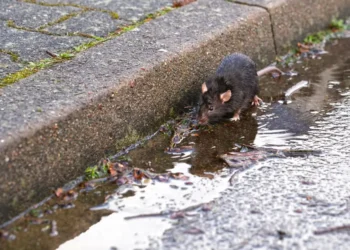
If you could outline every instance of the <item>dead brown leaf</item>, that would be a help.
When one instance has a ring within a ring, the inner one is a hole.
[[[144,173],[138,168],[134,168],[133,172],[133,176],[135,178],[133,179],[140,180],[144,177]]]
[[[55,192],[56,197],[61,197],[63,195],[64,191],[62,188],[58,188]]]
[[[174,8],[178,8],[186,5],[196,1],[197,0],[174,0],[173,2],[173,6]]]

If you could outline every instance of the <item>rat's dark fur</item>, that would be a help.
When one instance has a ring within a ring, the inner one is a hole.
[[[247,56],[239,53],[235,53],[225,57],[222,61],[213,77],[208,80],[205,84],[206,89],[204,91],[202,85],[202,92],[198,117],[199,122],[202,124],[219,122],[220,121],[227,118],[232,118],[235,113],[243,110],[249,107],[253,99],[259,92],[258,83],[258,77],[255,63]],[[224,102],[220,95],[224,93],[230,89],[230,98],[228,101]]]

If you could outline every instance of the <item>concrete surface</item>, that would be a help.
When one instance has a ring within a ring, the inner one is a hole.
[[[172,0],[131,0],[125,1],[121,0],[113,1],[107,1],[85,0],[45,0],[46,3],[57,4],[72,4],[106,10],[109,10],[118,13],[118,14],[122,20],[136,21],[144,17],[149,13],[153,13],[158,10],[167,6],[172,6]]]
[[[44,29],[49,32],[62,35],[73,33],[82,33],[96,36],[105,37],[110,33],[117,30],[120,27],[132,24],[132,22],[127,21],[119,19],[112,18],[110,14],[105,12],[89,11],[90,12],[85,12],[64,22],[58,24]]]
[[[92,39],[82,37],[54,36],[50,36],[40,33],[23,30],[15,29],[9,29],[5,21],[0,21],[0,31],[1,35],[0,38],[1,49],[15,53],[19,55],[19,59],[22,63],[29,62],[33,62],[37,61],[41,59],[48,58],[47,50],[54,53],[60,53],[65,51],[84,42],[92,41]],[[9,73],[13,73],[13,71],[9,71]]]
[[[272,34],[271,17],[264,8],[232,3],[225,1],[201,0],[171,12],[138,28],[80,54],[72,60],[42,71],[10,86],[1,89],[0,102],[0,171],[3,173],[0,178],[0,211],[0,221],[7,219],[29,205],[39,200],[50,192],[50,188],[55,188],[79,175],[89,164],[93,164],[106,154],[113,153],[116,140],[124,137],[131,130],[135,130],[140,134],[147,134],[164,121],[172,108],[176,110],[195,100],[194,95],[198,90],[200,84],[216,67],[224,55],[237,51],[245,53],[252,57],[260,67],[274,60],[276,55],[273,38],[279,34]],[[12,29],[3,21],[0,46],[6,44],[5,49],[19,53],[20,57],[28,61],[40,58],[45,48],[49,48],[53,51],[76,46],[83,37],[49,36],[41,33]],[[138,1],[140,8],[134,8],[131,1],[98,2],[87,0],[74,2],[82,5],[117,12],[124,21],[142,17],[147,13],[168,5],[170,1]],[[313,22],[325,25],[329,23],[329,19],[314,17]],[[52,1],[46,3],[74,3],[71,1]],[[286,41],[295,39],[293,33],[288,37]],[[291,20],[284,20],[283,25],[288,26]],[[300,17],[309,14],[299,10]],[[36,8],[45,6],[32,4]],[[1,4],[15,1],[6,0]],[[295,4],[290,0],[285,4]],[[70,27],[68,19],[65,26]],[[64,24],[60,23],[57,29]]]
[[[258,6],[267,10],[270,14],[273,31],[278,54],[285,54],[291,46],[295,46],[297,42],[302,41],[308,33],[312,33],[326,28],[332,18],[341,18],[348,17],[350,13],[350,5],[349,0],[333,0],[329,1],[325,0],[302,0],[304,1],[296,0],[239,0],[237,1],[233,0],[233,2],[245,4],[252,6]]]

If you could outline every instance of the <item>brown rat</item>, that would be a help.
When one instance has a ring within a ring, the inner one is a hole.
[[[239,53],[235,53],[225,57],[222,61],[213,77],[212,77],[202,84],[202,90],[198,119],[200,124],[214,123],[226,119],[239,120],[239,114],[251,105],[258,105],[261,100],[258,96],[259,91],[258,82],[258,76],[260,76],[270,72],[277,72],[282,75],[284,73],[276,67],[267,67],[257,72],[255,63],[247,56]]]

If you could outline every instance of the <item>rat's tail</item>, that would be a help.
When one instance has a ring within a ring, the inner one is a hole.
[[[285,75],[285,73],[276,67],[274,66],[270,66],[266,67],[262,69],[257,72],[258,77],[259,77],[263,75],[268,73],[272,73],[275,72],[279,74],[280,76]]]

